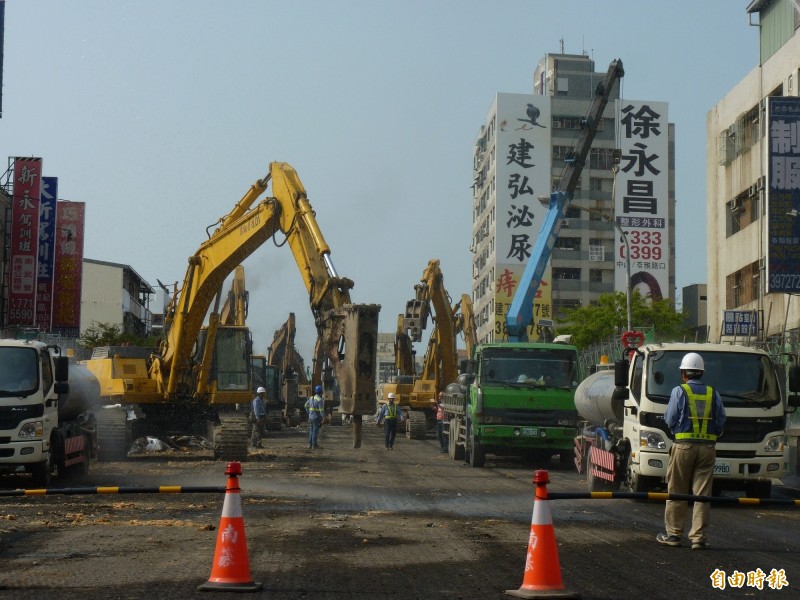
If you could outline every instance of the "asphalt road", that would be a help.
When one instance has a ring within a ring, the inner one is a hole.
[[[362,448],[353,450],[348,426],[323,428],[319,451],[308,450],[304,430],[288,429],[273,433],[243,466],[240,498],[252,579],[264,585],[252,597],[277,599],[502,598],[522,584],[529,551],[537,563],[535,581],[549,585],[560,577],[565,589],[589,599],[800,597],[800,507],[713,507],[710,550],[662,547],[654,541],[663,524],[663,504],[628,500],[552,500],[545,503],[551,511],[555,544],[531,550],[529,539],[534,501],[533,470],[547,467],[550,493],[585,491],[585,480],[569,468],[488,457],[486,468],[475,469],[439,453],[437,441],[398,439],[393,452],[384,451],[381,431],[365,424]],[[0,598],[186,598],[209,597],[196,588],[210,578],[224,495],[127,494],[121,495],[0,497],[0,586]],[[202,452],[156,454],[124,462],[96,464],[80,486],[226,485],[225,466]],[[0,477],[0,490],[28,485],[27,476]],[[556,569],[541,567],[555,554],[560,562]],[[776,485],[773,498],[790,492]]]

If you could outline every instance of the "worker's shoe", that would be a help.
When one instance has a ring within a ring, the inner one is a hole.
[[[681,538],[677,536],[664,533],[657,534],[657,541],[661,544],[676,547],[681,545]]]
[[[695,541],[694,543],[693,541],[691,548],[694,550],[705,550],[709,548],[708,542],[704,541]]]

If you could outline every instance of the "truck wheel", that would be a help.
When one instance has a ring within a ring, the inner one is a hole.
[[[771,481],[758,481],[756,482],[750,482],[745,484],[745,492],[747,497],[763,499],[769,499],[771,495],[771,489],[772,485]]]
[[[47,459],[43,461],[30,466],[30,473],[32,474],[33,484],[35,488],[46,488],[51,482],[51,460],[49,454]]]
[[[470,425],[468,427],[468,432],[467,437],[468,441],[467,456],[467,461],[470,466],[478,468],[485,466],[485,450],[480,441],[475,436]]]
[[[463,446],[458,444],[458,440],[460,436],[460,429],[459,420],[454,418],[450,421],[448,441],[448,448],[451,459],[456,460],[463,460],[464,456],[464,450]]]
[[[424,440],[426,437],[426,428],[427,426],[425,413],[418,411],[409,411],[406,423],[406,437],[409,439],[413,439]]]

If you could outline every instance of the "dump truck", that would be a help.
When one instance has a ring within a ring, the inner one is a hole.
[[[679,365],[685,353],[696,352],[702,356],[705,364],[703,381],[719,392],[727,414],[727,419],[723,434],[717,439],[714,478],[715,493],[725,490],[743,490],[748,497],[769,498],[773,480],[784,475],[784,455],[786,412],[800,403],[795,395],[784,402],[778,377],[770,356],[763,350],[727,344],[660,343],[644,345],[630,352],[630,360],[616,361],[613,370],[599,370],[582,381],[576,392],[575,403],[582,420],[578,427],[574,448],[574,459],[578,472],[586,475],[588,489],[592,491],[605,491],[626,488],[637,493],[664,488],[670,448],[675,441],[663,418],[673,388],[681,383]],[[790,387],[800,388],[790,377]]]
[[[473,467],[483,467],[487,453],[506,456],[521,456],[530,461],[548,462],[551,456],[558,454],[562,462],[570,463],[577,416],[573,399],[580,376],[577,347],[565,344],[525,342],[480,344],[475,349],[467,371],[458,376],[458,381],[446,386],[444,407],[444,429],[451,458],[455,460],[465,459]]]
[[[34,340],[0,339],[0,471],[16,471],[22,468],[33,476],[34,486],[47,487],[53,475],[84,475],[88,473],[90,460],[96,456],[95,412],[101,410],[99,389],[93,377],[78,365],[70,363],[57,346]]]

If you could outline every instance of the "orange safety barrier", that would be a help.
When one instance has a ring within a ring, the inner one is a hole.
[[[505,590],[506,595],[529,599],[542,598],[580,598],[580,595],[566,590],[563,583],[556,541],[546,486],[549,481],[549,473],[545,470],[537,470],[534,474],[533,482],[536,486],[536,491],[524,574],[522,586],[516,590]]]
[[[238,592],[257,591],[262,588],[262,583],[254,582],[251,575],[242,514],[238,478],[242,472],[241,463],[231,462],[226,465],[227,484],[211,573],[209,580],[197,588],[201,591],[234,591]]]

